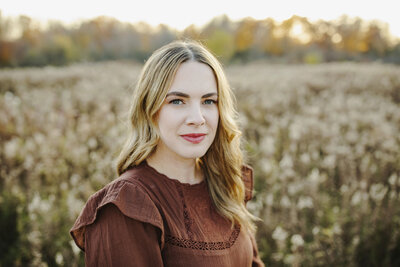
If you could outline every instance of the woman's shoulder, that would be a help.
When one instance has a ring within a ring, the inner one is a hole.
[[[95,222],[100,210],[108,204],[114,204],[122,214],[128,217],[145,223],[149,223],[163,230],[163,222],[157,205],[148,190],[152,188],[151,183],[151,177],[143,178],[147,175],[140,166],[137,166],[128,170],[122,174],[116,179],[105,186],[101,189],[90,196],[70,231],[70,232],[76,243],[82,250],[84,246],[84,241],[85,227]]]

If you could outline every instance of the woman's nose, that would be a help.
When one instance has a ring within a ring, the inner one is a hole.
[[[192,125],[202,125],[205,123],[205,119],[200,105],[194,105],[188,110],[187,119],[187,124]]]

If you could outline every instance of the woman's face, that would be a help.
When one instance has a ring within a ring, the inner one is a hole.
[[[171,87],[168,92],[163,104],[157,115],[157,120],[160,136],[160,140],[157,146],[156,153],[166,158],[185,159],[193,159],[201,157],[207,152],[215,137],[219,119],[217,85],[212,69],[208,65],[194,61],[189,61],[181,64],[175,76]]]

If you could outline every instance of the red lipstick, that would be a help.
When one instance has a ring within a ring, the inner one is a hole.
[[[204,139],[206,134],[198,133],[193,133],[189,134],[181,135],[181,137],[182,137],[186,140],[194,144],[198,144],[199,143]]]

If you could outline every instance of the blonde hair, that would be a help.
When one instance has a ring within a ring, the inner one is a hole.
[[[144,65],[134,92],[130,112],[130,132],[126,142],[117,160],[117,172],[119,176],[128,169],[139,164],[155,151],[159,138],[156,125],[156,115],[163,103],[180,64],[191,60],[206,64],[213,70],[216,79],[218,94],[219,124],[214,141],[204,156],[197,160],[204,173],[212,200],[218,212],[232,222],[232,228],[236,222],[253,233],[256,229],[253,220],[258,219],[246,210],[244,201],[245,189],[242,177],[243,155],[240,142],[241,133],[236,123],[237,112],[234,107],[234,97],[221,66],[217,59],[200,43],[192,41],[175,41],[156,50]]]

